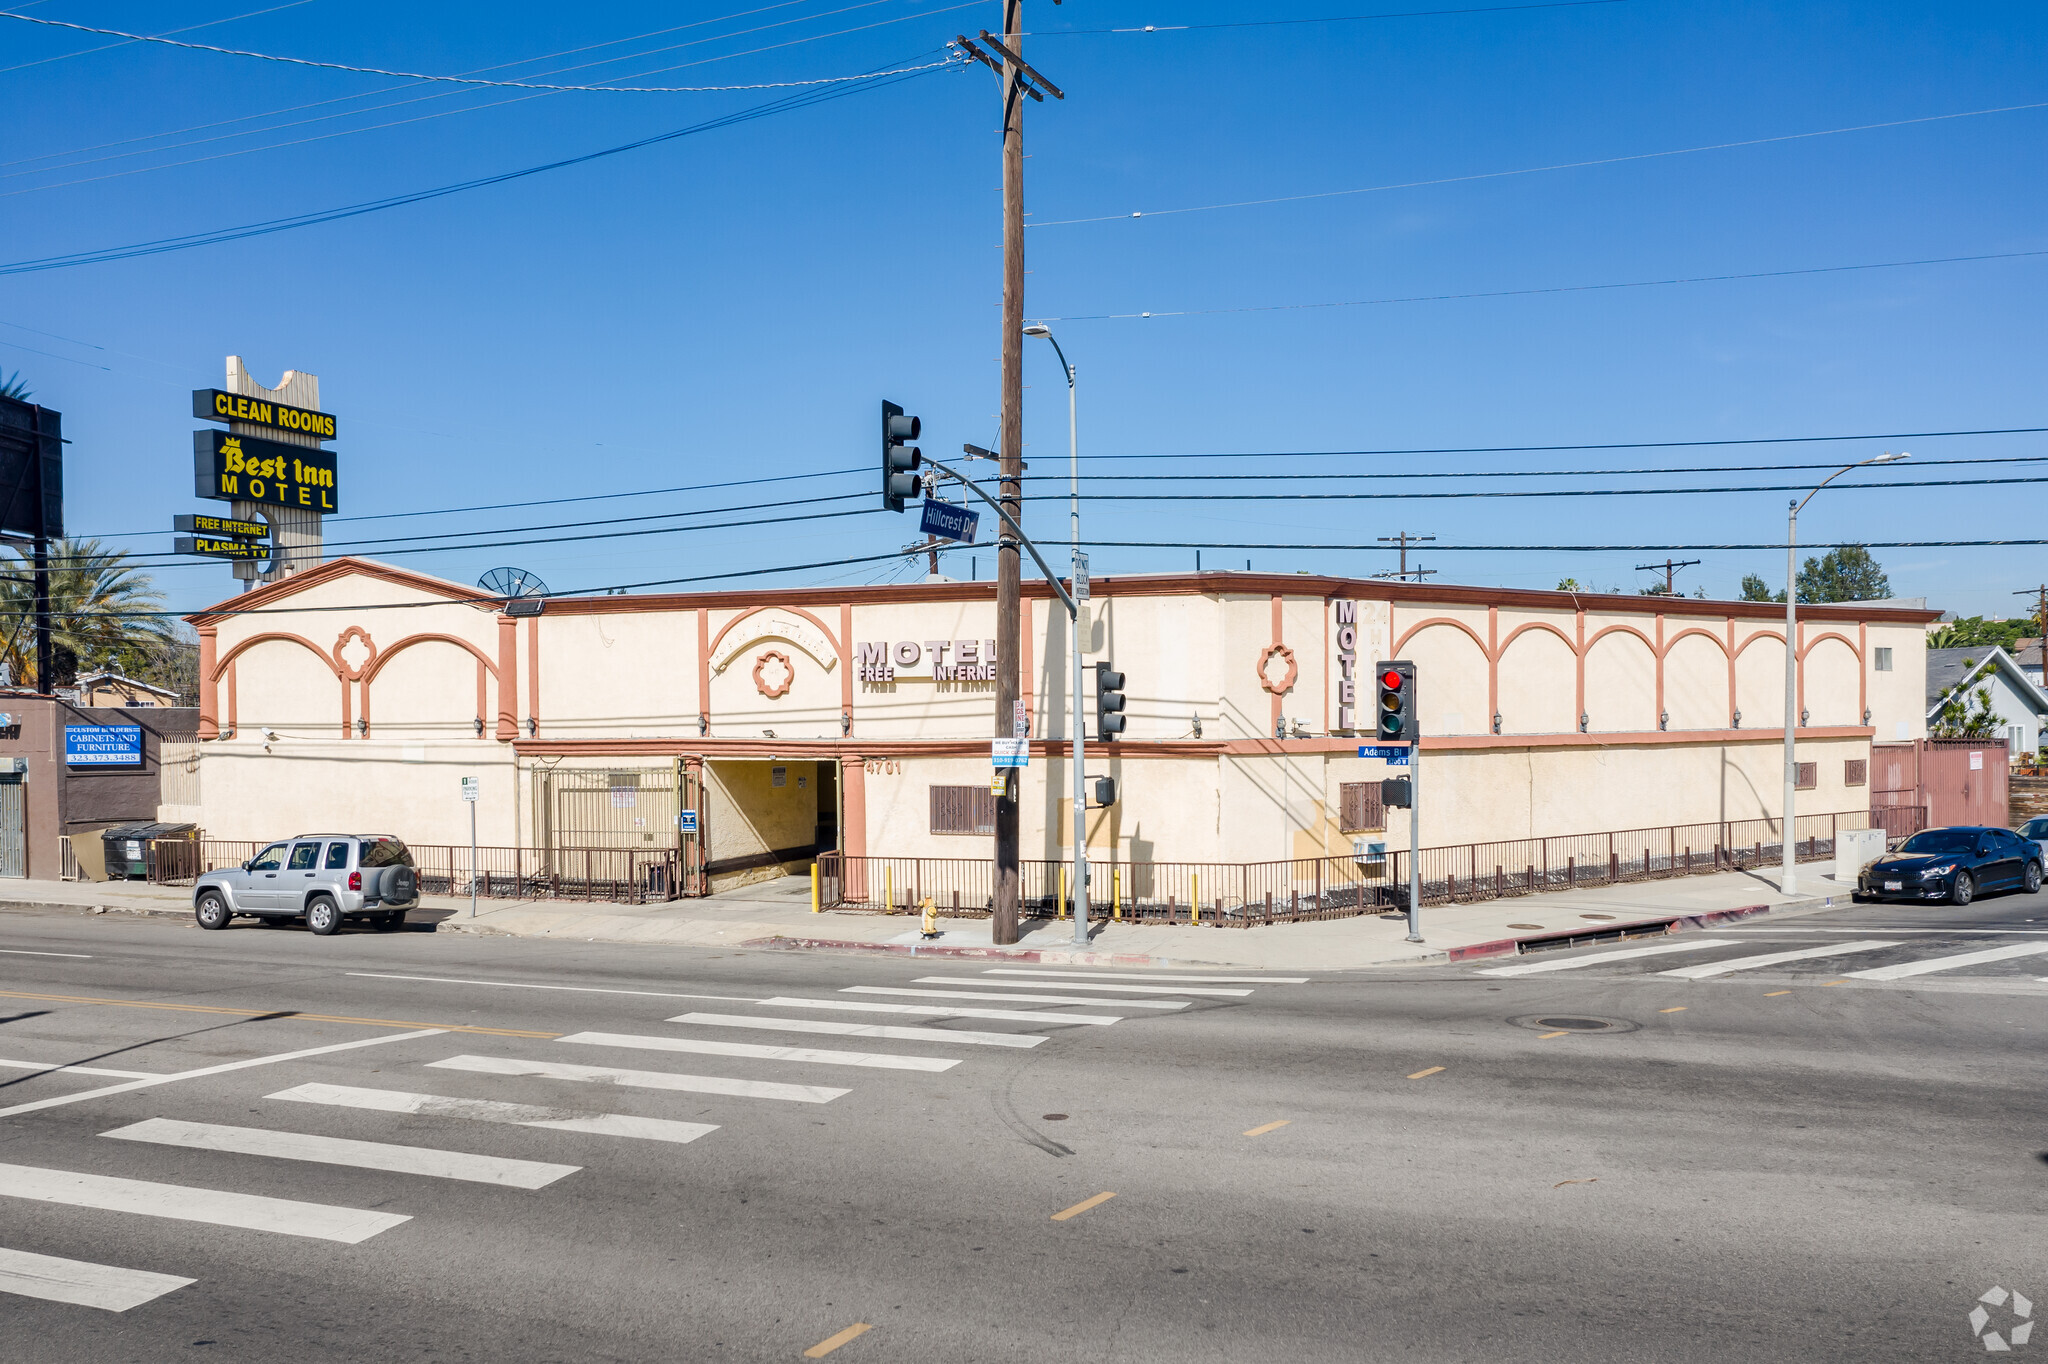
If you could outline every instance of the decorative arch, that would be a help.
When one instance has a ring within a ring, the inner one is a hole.
[[[1402,648],[1409,640],[1424,629],[1437,625],[1446,625],[1455,628],[1468,636],[1479,650],[1482,656],[1492,660],[1494,656],[1488,646],[1471,627],[1454,618],[1441,616],[1428,618],[1417,623],[1402,633],[1392,646],[1392,652],[1399,657]]]
[[[239,734],[238,691],[234,683],[234,669],[239,656],[259,644],[270,642],[289,642],[299,645],[315,655],[341,681],[340,720],[343,736],[348,735],[350,722],[350,700],[347,681],[335,658],[303,636],[289,632],[264,632],[239,642],[215,663],[210,672],[203,675],[203,686],[213,690],[223,676],[229,680],[227,714],[229,732]]]
[[[1677,643],[1687,637],[1696,635],[1706,638],[1722,651],[1725,658],[1730,656],[1728,646],[1719,636],[1707,630],[1695,627],[1682,630],[1667,640],[1662,652],[1668,656]]]
[[[1739,645],[1735,648],[1730,656],[1732,660],[1739,657],[1752,644],[1762,640],[1774,640],[1783,643],[1784,637],[1781,631],[1764,630],[1755,632],[1745,637]]]
[[[1605,627],[1594,634],[1586,643],[1584,647],[1589,650],[1603,638],[1610,634],[1623,633],[1634,635],[1646,646],[1653,658],[1661,657],[1661,652],[1657,644],[1639,629],[1628,624],[1616,624]]]
[[[1817,645],[1826,640],[1838,640],[1848,647],[1861,664],[1863,651],[1856,642],[1850,640],[1839,632],[1829,631],[1804,640],[1799,650],[1799,656],[1802,660],[1810,654]]]
[[[1501,643],[1498,650],[1494,655],[1495,661],[1504,656],[1507,650],[1521,634],[1532,631],[1544,631],[1557,636],[1568,648],[1577,653],[1577,645],[1571,637],[1550,623],[1541,621],[1530,621],[1515,627]]]
[[[842,667],[847,665],[848,659],[846,642],[818,616],[803,608],[777,605],[752,607],[744,610],[727,622],[707,644],[704,657],[707,663],[728,633],[749,617],[768,611],[779,611],[802,618],[818,628],[832,647]]]
[[[414,645],[432,642],[451,644],[471,655],[477,662],[476,716],[482,718],[485,714],[487,698],[487,679],[493,679],[504,685],[497,666],[480,648],[465,639],[445,633],[429,632],[405,637],[386,650],[381,651],[363,667],[360,682],[360,709],[362,732],[367,736],[370,719],[371,684],[391,660]]]

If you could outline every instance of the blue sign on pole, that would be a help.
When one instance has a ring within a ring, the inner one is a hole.
[[[694,810],[682,810],[678,816],[679,833],[690,834],[698,833],[698,812]]]
[[[1405,746],[1379,745],[1361,745],[1358,750],[1358,756],[1362,758],[1379,758],[1395,766],[1409,765],[1409,748]]]
[[[979,512],[964,506],[928,498],[922,503],[921,531],[926,534],[952,540],[971,543],[975,540],[978,528]]]
[[[139,725],[115,726],[67,726],[65,730],[65,760],[68,766],[140,766],[144,763],[142,730]]]

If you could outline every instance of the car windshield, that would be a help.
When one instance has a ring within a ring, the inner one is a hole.
[[[2032,839],[2041,839],[2048,838],[2048,817],[2030,820],[2023,828],[2023,836]]]
[[[249,869],[259,871],[275,871],[281,868],[286,846],[279,843],[268,848],[251,861]]]
[[[372,841],[364,841],[359,865],[365,868],[399,865],[414,866],[411,852],[402,841],[395,839],[380,839]]]
[[[1959,854],[1971,852],[1977,838],[1977,831],[1965,829],[1940,829],[1924,831],[1914,835],[1901,845],[1900,852],[1910,854]]]

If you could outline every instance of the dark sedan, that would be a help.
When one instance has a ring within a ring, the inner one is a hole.
[[[2043,854],[2039,845],[2003,828],[1950,827],[1922,831],[1911,836],[1896,850],[1871,862],[1860,874],[1856,899],[1943,901],[1966,906],[1979,892],[2004,889],[2039,890],[2043,877]]]

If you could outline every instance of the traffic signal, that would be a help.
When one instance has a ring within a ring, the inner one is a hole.
[[[1415,740],[1419,735],[1419,718],[1416,707],[1414,664],[1406,661],[1383,661],[1376,664],[1376,678],[1378,694],[1378,736],[1383,740]]]
[[[1110,740],[1125,729],[1126,722],[1125,711],[1126,700],[1122,690],[1126,682],[1125,674],[1113,670],[1108,662],[1099,662],[1095,665],[1097,686],[1096,711],[1098,736],[1103,740]]]
[[[922,429],[919,417],[906,415],[901,407],[885,400],[882,405],[882,499],[884,508],[896,512],[904,512],[906,501],[917,496],[919,481],[915,471],[922,463],[921,450],[908,443],[917,440]]]

